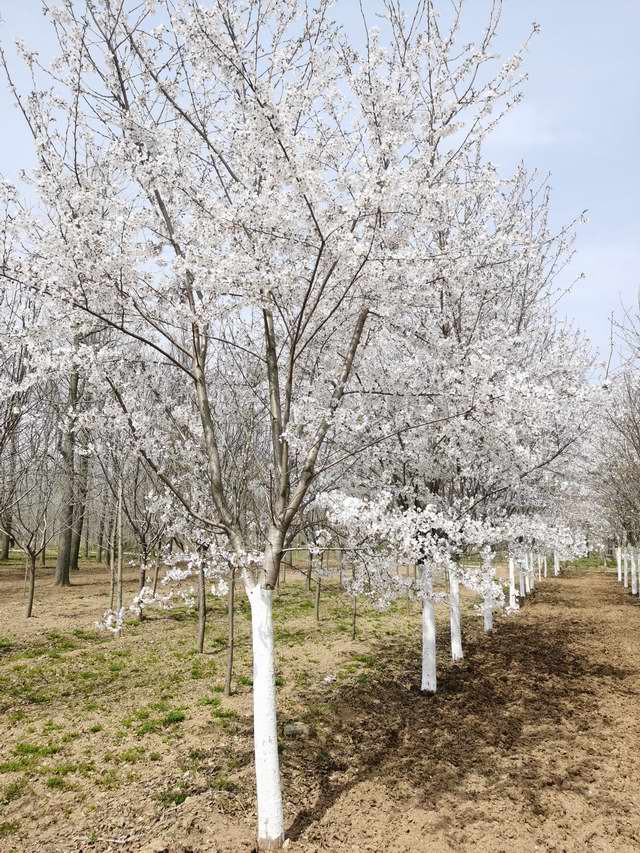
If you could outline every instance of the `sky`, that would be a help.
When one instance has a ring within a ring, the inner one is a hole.
[[[625,307],[637,305],[640,282],[640,97],[640,0],[530,0],[505,0],[498,46],[505,58],[516,51],[528,35],[534,20],[542,29],[531,43],[525,65],[528,76],[524,102],[506,118],[486,144],[486,155],[507,175],[521,159],[530,168],[550,176],[554,225],[561,226],[588,210],[588,222],[578,226],[577,255],[561,282],[566,286],[584,272],[585,277],[558,304],[558,313],[575,321],[590,337],[603,359],[607,359],[611,312],[621,319]],[[18,35],[45,57],[53,50],[49,26],[40,13],[40,0],[0,0],[0,39],[11,57],[13,40]],[[33,163],[29,140],[6,87],[0,85],[0,172],[11,180]],[[487,0],[466,0],[465,33],[479,35],[486,20]],[[347,29],[357,29],[360,15],[358,0],[336,0],[336,14]],[[374,9],[380,0],[361,0],[366,9]],[[21,85],[29,82],[18,74]],[[449,0],[441,0],[444,9]]]

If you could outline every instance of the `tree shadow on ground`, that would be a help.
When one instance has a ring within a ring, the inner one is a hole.
[[[535,746],[566,743],[571,736],[562,722],[570,721],[573,732],[590,727],[596,693],[606,684],[615,684],[629,674],[623,669],[590,661],[576,650],[575,641],[591,627],[566,613],[559,618],[537,618],[534,626],[524,618],[504,619],[493,636],[485,637],[474,628],[466,635],[465,660],[456,666],[447,662],[448,636],[437,637],[444,657],[438,662],[440,679],[436,696],[419,693],[420,638],[389,638],[371,650],[372,665],[358,683],[340,683],[311,691],[307,697],[311,708],[324,710],[325,726],[317,726],[321,749],[300,741],[284,745],[283,766],[286,788],[297,787],[297,802],[313,802],[300,810],[286,833],[295,841],[355,785],[371,780],[384,787],[389,797],[397,799],[399,791],[408,791],[423,808],[433,808],[439,798],[449,792],[459,792],[467,776],[472,775],[491,787],[520,788],[534,811],[537,807],[536,792],[544,785],[563,784],[564,779],[549,779],[549,766],[535,761]],[[559,584],[544,591],[545,605],[563,607],[565,592]]]

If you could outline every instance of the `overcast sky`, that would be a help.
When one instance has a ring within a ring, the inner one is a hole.
[[[605,356],[608,344],[608,317],[612,311],[621,314],[621,303],[631,304],[637,299],[640,278],[640,0],[530,0],[505,0],[499,47],[505,56],[514,51],[528,35],[533,20],[541,25],[542,33],[533,40],[525,66],[529,74],[525,101],[504,122],[486,147],[487,155],[507,174],[521,158],[529,168],[552,173],[554,223],[561,224],[588,209],[589,223],[579,227],[577,255],[566,282],[583,272],[586,276],[562,302],[559,310],[583,328]],[[47,56],[51,50],[51,37],[45,20],[40,16],[40,0],[0,0],[0,38],[9,51],[16,34]],[[0,91],[0,171],[13,181],[20,169],[33,164],[29,140],[4,86]],[[467,31],[480,33],[485,18],[486,0],[467,0]],[[359,16],[357,0],[336,0],[337,13],[347,27],[356,26]],[[365,8],[376,6],[377,0],[363,0]]]

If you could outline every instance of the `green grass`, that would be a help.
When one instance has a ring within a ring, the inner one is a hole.
[[[0,803],[5,805],[18,799],[25,793],[26,787],[26,780],[22,779],[18,779],[5,785],[0,796]]]
[[[50,743],[45,745],[34,744],[27,742],[18,742],[14,748],[14,754],[21,756],[46,757],[57,753],[62,749],[59,745]]]

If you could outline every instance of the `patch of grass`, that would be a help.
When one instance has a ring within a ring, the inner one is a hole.
[[[137,710],[131,715],[123,720],[123,724],[127,729],[134,728],[135,733],[138,737],[142,737],[147,734],[157,732],[164,728],[168,728],[176,725],[182,722],[186,719],[186,712],[181,708],[170,709],[169,705],[164,701],[159,701],[148,706]],[[160,712],[162,716],[157,717],[150,714],[152,710]]]
[[[13,648],[14,642],[11,638],[4,636],[0,636],[0,654],[4,654],[10,652]]]
[[[136,763],[144,757],[145,751],[138,747],[131,747],[114,756],[114,761],[119,764],[131,764]]]
[[[44,745],[40,745],[27,742],[18,742],[14,748],[14,754],[17,755],[23,756],[46,757],[60,752],[61,748],[58,744],[51,743]]]
[[[8,784],[4,787],[0,796],[0,803],[5,805],[18,799],[24,794],[26,787],[26,780],[22,779],[18,779]]]
[[[229,793],[234,793],[239,790],[238,785],[224,775],[220,774],[215,777],[212,781],[211,786],[214,790],[223,791]]]
[[[109,790],[114,790],[118,788],[120,784],[120,779],[119,774],[115,768],[109,768],[103,771],[103,772],[97,781],[100,787]]]
[[[30,769],[34,765],[35,759],[33,756],[21,756],[20,758],[12,759],[6,762],[0,763],[0,773],[6,773],[19,772]]]
[[[60,776],[51,776],[46,779],[46,787],[53,789],[61,789],[65,787],[64,777]]]
[[[7,719],[11,722],[18,722],[24,719],[26,715],[24,711],[20,710],[15,711],[11,712],[7,715]]]
[[[103,730],[103,729],[102,725],[98,724],[94,724],[89,728],[89,732],[92,733],[97,733]]]
[[[169,788],[159,793],[156,798],[164,807],[168,807],[172,805],[180,805],[185,802],[189,794],[189,789],[185,787],[181,782],[176,785]]]
[[[367,654],[353,655],[353,660],[368,666],[372,667],[376,665],[376,659],[373,655]]]
[[[83,763],[63,762],[50,768],[50,773],[55,776],[61,776],[63,777],[73,773],[83,775],[87,775],[95,769],[95,765],[92,761]]]
[[[277,641],[290,647],[297,645],[301,645],[305,643],[308,637],[307,631],[300,629],[276,628],[276,633]]]
[[[0,825],[0,838],[7,837],[16,834],[19,828],[19,824],[16,822],[2,822]]]
[[[186,718],[186,713],[181,709],[173,709],[164,716],[161,721],[161,726],[166,727],[171,726],[183,722]]]
[[[87,642],[92,642],[101,643],[105,642],[108,637],[103,633],[96,631],[80,628],[72,629],[72,635],[77,639]]]
[[[224,709],[221,705],[221,700],[217,697],[203,698],[200,703],[211,707],[211,712],[214,719],[220,721],[238,720],[239,716],[238,713],[230,709]]]

